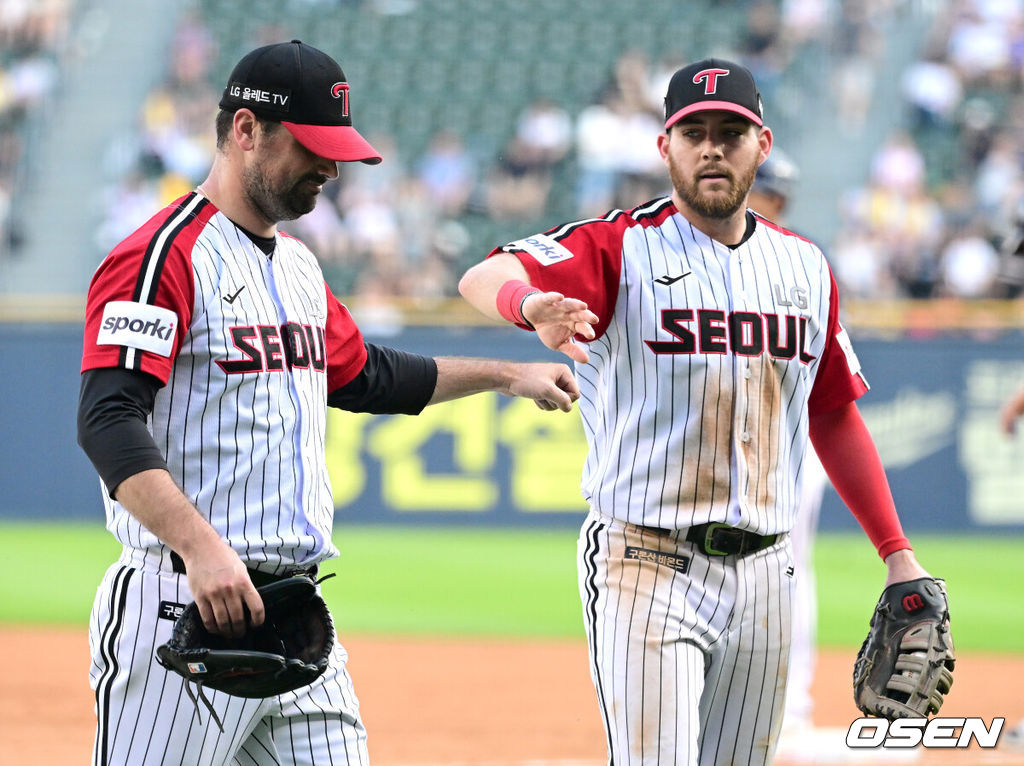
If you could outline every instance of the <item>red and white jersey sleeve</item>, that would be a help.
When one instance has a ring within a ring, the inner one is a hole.
[[[145,371],[162,381],[148,425],[174,479],[219,533],[250,566],[272,572],[288,567],[309,565],[337,554],[331,540],[335,507],[324,458],[328,391],[351,380],[365,365],[366,353],[361,335],[346,308],[330,293],[316,258],[301,241],[278,232],[272,257],[260,251],[248,236],[201,195],[193,193],[172,204],[113,251],[95,273],[88,297],[83,369],[110,365]],[[166,557],[168,550],[115,501],[106,497],[109,529],[134,555]]]
[[[365,366],[367,354],[363,338],[348,309],[333,294],[325,282],[327,305],[327,332],[326,336],[328,360],[327,391],[332,392],[350,382]]]
[[[810,413],[824,412],[834,409],[860,398],[869,388],[848,334],[839,321],[839,298],[838,289],[833,273],[829,270],[830,295],[828,324],[824,349],[809,401]]]
[[[585,300],[600,319],[596,338],[589,343],[589,363],[575,365],[581,392],[580,407],[589,448],[582,480],[582,492],[595,511],[609,518],[646,527],[680,529],[707,522],[721,522],[764,534],[791,530],[808,455],[808,408],[829,408],[857,398],[867,389],[847,337],[839,324],[835,283],[820,249],[805,239],[756,217],[748,239],[730,249],[693,227],[666,196],[627,212],[614,211],[605,217],[567,224],[496,249],[517,255],[535,286]]]
[[[88,294],[82,370],[101,367],[119,367],[147,372],[166,384],[175,357],[192,318],[194,291],[191,256],[193,246],[216,209],[200,195],[189,195],[161,211],[119,245],[104,260],[94,275]]]
[[[585,301],[600,320],[594,330],[599,337],[608,326],[608,319],[615,307],[618,291],[617,287],[622,264],[622,244],[624,231],[636,222],[624,212],[615,210],[603,218],[573,222],[496,248],[490,255],[505,252],[516,255],[527,271],[531,284],[546,292],[552,291]]]

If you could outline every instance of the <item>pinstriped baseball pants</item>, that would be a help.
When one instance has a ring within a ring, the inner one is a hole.
[[[751,766],[771,763],[782,722],[791,630],[791,609],[794,587],[791,550],[788,536],[767,549],[744,556],[708,557],[675,533],[648,529],[605,518],[591,512],[582,528],[578,546],[579,584],[590,653],[591,671],[605,725],[610,765]]]
[[[187,604],[192,600],[185,575],[130,566],[124,560],[111,566],[98,590],[90,621],[90,683],[96,694],[97,729],[92,766],[210,765],[265,766],[313,766],[319,764],[365,766],[368,762],[365,730],[359,717],[359,708],[346,667],[347,653],[336,641],[326,673],[311,685],[268,699],[248,699],[204,689],[225,728],[222,733],[203,704],[195,705],[184,690],[184,679],[155,663],[155,647],[169,640],[174,622],[166,616],[165,604]]]

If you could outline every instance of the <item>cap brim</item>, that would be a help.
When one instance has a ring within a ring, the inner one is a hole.
[[[716,110],[732,112],[745,118],[760,128],[763,124],[762,119],[755,113],[748,109],[732,102],[722,101],[701,101],[678,110],[665,121],[666,130],[683,118],[693,113]]]
[[[382,160],[380,155],[353,127],[329,125],[305,125],[283,121],[282,125],[291,133],[296,140],[313,153],[331,160],[347,162],[359,161],[368,164],[379,164]]]

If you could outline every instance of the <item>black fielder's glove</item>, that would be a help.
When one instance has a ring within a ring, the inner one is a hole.
[[[216,720],[216,715],[203,693],[203,687],[219,690],[231,695],[249,698],[267,698],[310,684],[326,670],[335,635],[331,616],[313,581],[306,576],[295,576],[276,581],[257,589],[263,601],[266,616],[262,625],[250,628],[240,638],[229,638],[211,633],[204,626],[196,603],[189,603],[176,621],[170,640],[156,649],[157,660],[162,666],[179,674],[198,687],[199,695]],[[190,685],[186,684],[186,690],[195,701]]]
[[[884,590],[871,618],[870,630],[857,656],[853,676],[854,696],[857,707],[866,714],[893,720],[897,718],[925,718],[938,712],[952,684],[955,657],[950,628],[948,600],[943,580],[926,577],[891,585]]]

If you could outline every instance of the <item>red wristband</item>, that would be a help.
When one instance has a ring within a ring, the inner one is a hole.
[[[506,320],[528,329],[534,329],[532,325],[523,317],[522,306],[526,298],[533,294],[542,292],[531,285],[520,280],[509,280],[500,287],[496,296],[496,307],[499,314]]]

